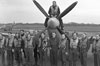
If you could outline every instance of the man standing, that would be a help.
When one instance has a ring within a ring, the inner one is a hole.
[[[66,58],[68,55],[68,50],[69,52],[68,47],[68,41],[65,35],[66,34],[62,34],[62,38],[59,45],[60,50],[59,48],[59,54],[61,58],[60,57],[62,64],[62,66],[66,66]]]
[[[34,53],[35,64],[33,65],[38,66],[38,60],[40,56],[38,48],[39,46],[39,36],[37,35],[38,33],[39,32],[35,31],[35,36],[33,38],[33,43],[32,41]]]
[[[94,66],[100,66],[100,36],[98,35],[97,35],[95,40],[94,41],[93,45],[92,46],[92,51],[94,55]]]
[[[88,37],[87,39],[86,34],[83,34],[81,39],[80,39],[79,43],[78,47],[79,45],[79,52],[81,64],[81,66],[87,66],[87,53],[89,49],[89,45],[91,44],[88,44]]]
[[[40,58],[41,66],[45,66],[43,65],[43,61],[45,61],[44,58],[45,54],[46,50],[45,52],[46,48],[47,41],[46,40],[45,33],[42,33],[39,39],[39,48]]]
[[[21,43],[21,47],[22,59],[22,63],[24,66],[25,58],[26,58],[25,51],[25,44],[26,38],[25,31],[24,30],[20,30],[20,37]]]
[[[54,5],[50,6],[50,7],[48,12],[50,17],[54,17],[57,18],[58,17],[60,13],[60,9],[58,5],[57,7],[56,1],[53,1],[52,4]],[[59,19],[60,23],[60,26],[63,31],[63,24],[62,19]],[[46,18],[45,25],[44,23],[45,27],[47,27],[47,23],[49,18]]]
[[[57,66],[57,57],[58,49],[59,41],[56,36],[56,33],[52,33],[52,37],[53,38],[49,39],[49,47],[51,48],[50,53],[50,58],[51,66]]]
[[[30,34],[29,32],[28,35],[25,37],[27,37],[26,40],[25,45],[25,49],[26,61],[27,66],[33,66],[33,45],[32,44],[33,38]]]
[[[5,47],[6,41],[5,36],[4,38],[0,32],[0,48],[1,60],[2,66],[5,66]]]
[[[72,37],[70,41],[70,55],[69,66],[76,66],[76,63],[78,59],[79,55],[78,48],[79,38],[77,37],[78,35],[78,33],[74,32],[72,35]]]
[[[9,66],[13,66],[13,62],[14,56],[13,58],[14,46],[13,42],[14,38],[14,35],[13,37],[11,33],[9,33],[9,36],[7,40],[7,65]]]

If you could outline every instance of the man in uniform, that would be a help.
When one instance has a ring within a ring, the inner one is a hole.
[[[78,47],[79,45],[79,52],[80,56],[81,66],[87,66],[87,53],[89,49],[90,45],[89,47],[90,44],[88,44],[88,39],[86,35],[87,34],[82,34],[82,38],[80,39],[79,43]]]
[[[56,33],[52,33],[52,37],[53,38],[49,39],[49,47],[51,48],[50,51],[50,58],[51,66],[57,66],[57,58],[58,50],[59,40],[57,38]]]
[[[3,36],[0,32],[0,48],[1,60],[2,66],[5,66],[5,48],[6,40],[4,36],[3,38]]]
[[[32,42],[33,46],[34,54],[35,64],[33,65],[38,66],[38,60],[40,56],[38,48],[39,46],[39,38],[37,34],[39,33],[36,31],[35,30],[35,34],[33,38],[33,44]]]
[[[14,39],[14,45],[15,49],[14,47],[14,52],[15,56],[14,54],[17,66],[21,66],[22,64],[22,59],[21,46],[21,41],[20,34],[18,33],[16,33]]]
[[[28,35],[25,37],[27,37],[25,43],[25,49],[26,61],[27,66],[33,66],[33,44],[32,46],[33,39],[31,35],[30,34],[29,32]]]
[[[14,46],[13,42],[14,36],[13,37],[11,33],[9,33],[9,36],[7,40],[7,61],[8,65],[7,63],[8,66],[13,66],[13,58],[14,60],[13,54],[14,50]]]
[[[93,45],[92,46],[92,51],[94,55],[94,66],[100,66],[100,36],[98,35],[97,35],[95,40],[94,41]]]
[[[20,30],[20,35],[21,43],[21,47],[22,59],[22,64],[25,64],[25,57],[26,59],[25,51],[25,47],[26,35],[24,30]]]
[[[62,34],[62,38],[59,45],[59,54],[61,58],[60,57],[62,64],[62,66],[66,66],[66,58],[68,55],[68,50],[69,52],[68,47],[68,41],[65,35],[66,34]]]
[[[48,13],[49,13],[49,17],[53,17],[57,18],[58,17],[60,13],[60,9],[58,5],[57,7],[56,1],[53,1],[52,4],[54,5],[50,6]],[[62,19],[59,19],[60,23],[60,26],[63,31],[63,24]],[[45,27],[47,27],[47,23],[49,18],[46,18],[45,22],[44,26],[45,24]]]
[[[45,57],[46,47],[47,41],[46,40],[45,33],[43,33],[40,35],[39,42],[39,46],[40,58],[41,66],[43,66],[43,61],[45,61],[44,58],[45,58],[44,55]]]
[[[70,41],[70,57],[69,55],[70,59],[69,62],[69,66],[76,66],[76,63],[78,59],[79,55],[78,48],[79,38],[77,37],[78,35],[78,33],[74,32],[73,34],[72,32],[72,37]]]

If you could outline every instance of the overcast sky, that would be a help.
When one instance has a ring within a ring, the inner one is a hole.
[[[28,23],[32,23],[36,22],[40,23],[44,23],[45,17],[37,8],[33,3],[32,0],[0,0],[0,23],[12,23],[14,21],[18,23],[19,22]],[[78,3],[74,9],[65,16],[63,18],[64,23],[72,22],[83,23],[93,23],[100,24],[100,0],[77,0],[79,2]],[[61,13],[64,10],[70,5],[74,2],[77,1],[75,0],[56,0],[59,7],[60,7]],[[37,0],[43,7],[46,11],[47,13],[50,5],[51,6],[53,0]]]

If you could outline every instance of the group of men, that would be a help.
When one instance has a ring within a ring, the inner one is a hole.
[[[61,34],[61,39],[58,38],[56,33],[55,32],[51,33],[51,38],[48,37],[44,31],[42,32],[35,31],[35,33],[31,31],[27,31],[25,32],[24,30],[20,30],[19,32],[14,35],[13,35],[9,31],[8,36],[4,36],[1,32],[0,35],[0,55],[2,59],[1,60],[2,66],[15,66],[13,65],[22,66],[38,66],[40,63],[40,66],[46,66],[47,62],[50,62],[50,65],[53,66],[58,66],[59,59],[60,60],[62,65],[60,66],[67,66],[65,65],[74,66],[78,65],[75,63],[79,60],[80,60],[81,66],[87,66],[87,54],[91,44],[92,44],[92,50],[94,57],[94,66],[100,66],[100,35],[95,36],[97,37],[92,37],[88,38],[86,34],[87,33],[83,33],[81,38],[78,37],[78,33],[77,32],[73,32],[71,35],[71,36],[67,33],[65,33],[65,32]],[[49,17],[55,17],[59,16],[60,12],[60,10],[56,3],[56,1],[53,1],[53,5],[50,7],[49,12]],[[60,20],[59,19],[60,23],[61,30],[63,30],[63,23],[61,19]],[[47,20],[50,18],[47,18],[45,22],[45,27],[47,27]]]
[[[14,35],[13,35],[10,33],[8,33],[8,36],[4,36],[1,32],[0,35],[0,53],[2,66],[15,66],[13,65],[22,66],[39,66],[37,65],[44,66],[48,66],[46,65],[49,61],[51,66],[58,66],[59,63],[57,62],[61,61],[62,66],[67,66],[65,65],[74,66],[78,65],[75,63],[80,60],[81,66],[87,66],[87,54],[90,47],[90,44],[92,44],[92,50],[94,57],[94,66],[99,66],[100,64],[100,46],[99,44],[100,40],[100,36],[98,35],[95,37],[90,37],[90,38],[86,36],[86,33],[82,34],[81,38],[78,37],[78,33],[74,32],[71,35],[71,37],[68,33],[64,33],[61,35],[61,39],[58,39],[56,33],[52,33],[52,38],[49,38],[46,34],[46,32],[41,32],[35,31],[35,33],[34,33],[31,31],[29,31],[25,32],[24,30],[20,30],[19,32]]]

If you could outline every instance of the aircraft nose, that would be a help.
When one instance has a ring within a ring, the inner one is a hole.
[[[57,27],[58,25],[59,27],[59,20],[56,18],[50,18],[48,21],[48,26],[49,28],[53,28],[53,29]]]

